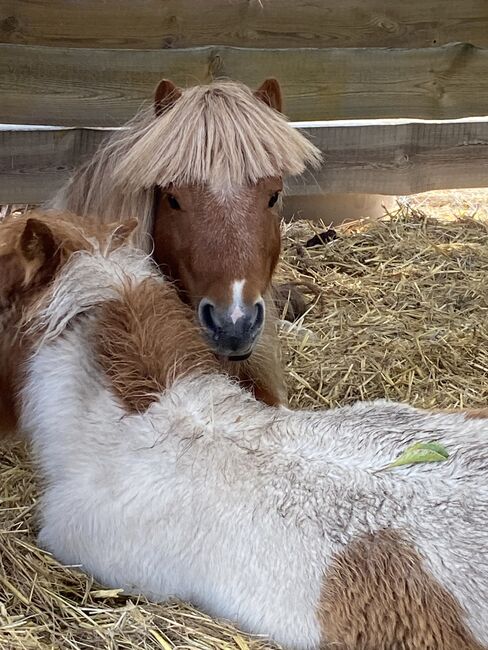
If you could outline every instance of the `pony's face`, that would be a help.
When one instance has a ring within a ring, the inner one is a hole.
[[[264,295],[269,287],[280,253],[280,228],[275,206],[282,188],[282,177],[269,177],[252,184],[215,187],[199,184],[184,187],[172,185],[156,189],[154,221],[154,257],[164,273],[177,282],[184,297],[193,305],[206,338],[216,353],[233,360],[242,360],[248,358],[262,331],[265,317]],[[262,103],[277,112],[282,111],[282,98],[279,83],[274,79],[268,79],[253,93],[257,107]],[[167,79],[158,84],[155,96],[155,111],[157,116],[172,106],[176,109],[182,91]],[[254,109],[251,101],[249,111]]]
[[[210,344],[216,353],[235,360],[248,358],[262,330],[265,316],[264,295],[269,287],[280,253],[280,228],[275,206],[282,187],[281,178],[263,180],[252,186],[242,187],[221,193],[214,189],[198,187],[169,187],[158,191],[154,231],[154,257],[164,273],[177,282],[183,294],[196,310],[200,324]]]

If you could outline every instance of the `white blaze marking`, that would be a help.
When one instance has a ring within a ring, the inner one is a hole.
[[[243,302],[242,291],[246,280],[240,280],[238,281],[234,281],[232,288],[233,296],[233,301],[231,307],[230,320],[231,318],[233,325],[244,315],[244,311],[242,310]]]
[[[244,314],[244,313],[238,305],[236,305],[230,316],[231,319],[234,325]]]

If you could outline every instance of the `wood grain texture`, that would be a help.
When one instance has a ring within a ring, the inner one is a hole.
[[[441,0],[412,0],[401,2],[376,0],[209,0],[0,0],[0,42],[52,46],[151,49],[178,48],[213,45],[224,45],[265,48],[290,47],[427,47],[465,40],[477,46],[488,46],[488,3],[484,0],[464,0],[460,3]]]
[[[106,135],[106,131],[93,129],[60,129],[58,130],[25,130],[20,131],[0,130],[0,204],[17,203],[28,203],[37,204],[50,198],[63,184],[69,177],[74,168],[95,152],[99,144]]]
[[[324,153],[325,163],[321,169],[288,182],[288,194],[293,195],[308,195],[335,192],[348,192],[402,195],[443,188],[483,187],[488,185],[487,165],[488,161],[488,122],[458,122],[454,123],[418,123],[357,126],[331,126],[308,129],[307,133]],[[60,130],[0,131],[0,203],[38,203],[48,199],[68,179],[71,170],[93,153],[107,132],[95,129],[58,129]]]
[[[486,171],[488,160],[488,121],[465,121],[436,123],[414,122],[403,124],[396,124],[309,128],[306,132],[324,154],[324,163],[319,171],[312,174],[305,174],[290,185],[290,192],[295,195],[328,192],[353,192],[396,195],[406,195],[436,189],[450,189],[488,186],[488,175]]]
[[[216,47],[158,51],[100,50],[0,45],[0,122],[73,126],[113,126],[122,124],[135,113],[143,100],[151,98],[156,82],[165,75],[181,85],[206,82],[216,77],[229,77],[256,87],[267,76],[277,76],[283,87],[286,113],[292,120],[313,120],[405,117],[431,119],[448,119],[486,114],[488,105],[488,51],[463,44],[415,50],[395,49],[339,49],[265,50]]]

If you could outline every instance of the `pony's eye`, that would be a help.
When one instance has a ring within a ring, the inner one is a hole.
[[[175,210],[181,210],[181,207],[179,203],[175,197],[173,195],[169,194],[168,193],[167,197],[171,208]]]
[[[275,205],[277,201],[279,196],[279,192],[275,192],[271,197],[269,200],[268,207],[271,208]]]

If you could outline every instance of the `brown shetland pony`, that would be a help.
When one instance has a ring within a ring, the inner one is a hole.
[[[182,90],[166,79],[157,86],[154,107],[136,118],[102,145],[91,161],[79,170],[51,203],[52,207],[66,209],[81,215],[97,215],[103,222],[137,217],[140,223],[137,243],[152,253],[164,274],[176,282],[184,299],[192,305],[206,339],[227,370],[253,389],[258,398],[270,404],[286,403],[286,388],[280,362],[276,328],[276,315],[271,297],[271,281],[280,253],[279,217],[275,211],[285,175],[301,174],[307,163],[314,165],[320,161],[319,151],[286,121],[282,113],[281,88],[276,80],[268,78],[254,94],[243,84],[222,82]]]

